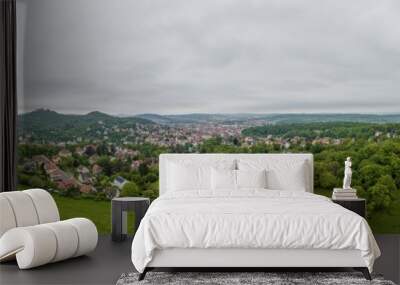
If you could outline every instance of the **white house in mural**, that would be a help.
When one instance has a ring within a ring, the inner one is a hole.
[[[114,179],[113,184],[114,185],[120,189],[124,188],[123,187],[128,181],[124,178],[120,176],[118,176]]]

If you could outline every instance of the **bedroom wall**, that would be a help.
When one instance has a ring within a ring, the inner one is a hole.
[[[313,1],[218,1],[164,1],[46,0],[18,0],[18,15],[19,143],[18,180],[20,189],[39,187],[50,190],[58,202],[63,217],[86,216],[94,220],[101,232],[109,232],[109,199],[117,195],[158,197],[158,154],[166,152],[312,152],[315,157],[315,192],[329,197],[333,188],[342,185],[344,160],[348,155],[353,158],[353,184],[360,196],[368,199],[368,219],[375,233],[400,233],[400,120],[399,73],[400,31],[393,28],[399,17],[399,3],[395,1],[353,1],[349,3],[330,1],[318,4]]]

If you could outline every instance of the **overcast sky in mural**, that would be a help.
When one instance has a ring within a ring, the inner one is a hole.
[[[400,1],[337,1],[252,1],[232,0],[228,1],[148,0],[135,1],[83,0],[19,0],[19,28],[25,29],[25,38],[19,42],[24,51],[23,68],[24,96],[20,98],[20,111],[28,111],[43,107],[67,113],[84,113],[95,110],[116,114],[158,113],[164,114],[200,112],[205,113],[222,113],[331,112],[400,112]]]

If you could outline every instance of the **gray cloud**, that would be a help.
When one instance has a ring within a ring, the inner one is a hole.
[[[43,106],[63,112],[80,113],[98,110],[114,114],[216,112],[256,112],[260,113],[281,112],[400,112],[400,2],[395,0],[311,1],[250,1],[232,0],[228,1],[148,0],[69,0],[18,0],[20,5],[25,7],[26,14],[19,13],[19,29],[24,25],[25,33],[23,44],[23,72],[24,88],[20,100],[20,111],[29,111]]]

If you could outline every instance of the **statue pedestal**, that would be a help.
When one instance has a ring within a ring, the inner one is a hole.
[[[333,199],[333,202],[340,205],[345,208],[354,212],[365,218],[366,216],[366,201],[367,200],[358,198],[359,199]]]
[[[343,200],[341,199],[346,200],[357,199],[357,190],[352,188],[352,189],[334,188],[332,196],[332,199]]]

